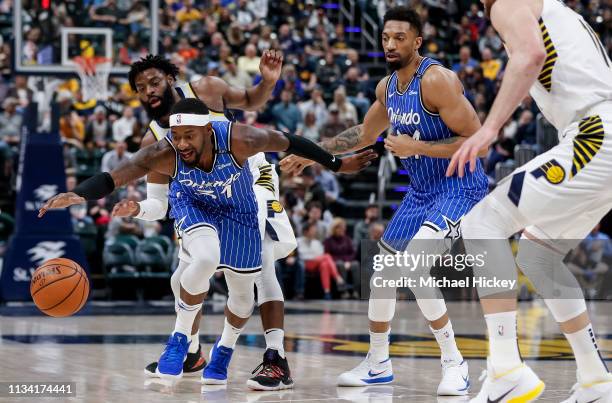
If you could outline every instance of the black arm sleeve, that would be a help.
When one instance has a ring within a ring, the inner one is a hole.
[[[112,193],[115,188],[115,184],[111,175],[107,172],[103,172],[87,179],[74,188],[73,192],[87,200],[98,200]]]
[[[342,167],[342,160],[336,157],[323,149],[313,142],[303,137],[283,132],[289,141],[290,145],[286,152],[290,154],[294,154],[299,156],[316,162],[335,172],[336,172]]]

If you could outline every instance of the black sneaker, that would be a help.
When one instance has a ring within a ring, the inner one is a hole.
[[[201,375],[198,372],[202,370],[207,364],[205,358],[202,354],[201,349],[201,345],[199,345],[197,353],[188,353],[186,359],[183,364],[183,376],[197,376]],[[144,371],[146,376],[153,377],[159,377],[156,373],[158,362],[153,362],[146,366]]]
[[[281,358],[277,350],[269,349],[265,351],[263,361],[252,373],[256,375],[247,381],[247,386],[252,389],[256,390],[269,391],[279,390],[293,388],[294,383],[290,375],[290,371],[287,360],[286,358]]]

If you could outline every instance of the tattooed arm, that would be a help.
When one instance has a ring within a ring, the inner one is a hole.
[[[362,149],[367,147],[375,143],[378,137],[389,125],[388,119],[385,108],[385,93],[388,77],[384,77],[378,84],[376,88],[376,100],[372,105],[365,116],[363,124],[357,125],[345,130],[334,137],[319,143],[320,147],[332,154],[341,154]],[[312,165],[312,161],[306,160],[298,156],[291,155],[282,160],[280,164],[282,170],[291,174],[298,174],[307,166]]]

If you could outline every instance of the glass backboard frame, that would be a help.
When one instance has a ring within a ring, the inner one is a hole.
[[[105,47],[107,54],[109,51],[108,45],[110,39],[110,51],[112,59],[112,41],[113,31],[111,28],[97,27],[61,27],[61,64],[37,65],[26,65],[22,64],[23,47],[22,16],[22,0],[14,0],[14,8],[13,25],[14,41],[13,64],[15,74],[30,75],[56,75],[60,76],[77,74],[74,64],[68,57],[68,51],[65,41],[68,33],[102,35],[106,35],[105,42]],[[158,54],[159,36],[159,0],[149,0],[149,6],[151,26],[151,34],[148,46],[149,53]],[[111,69],[110,75],[114,76],[127,74],[130,67],[113,65]]]

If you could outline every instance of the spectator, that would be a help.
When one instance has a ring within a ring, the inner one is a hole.
[[[332,138],[343,131],[350,127],[344,122],[340,118],[339,111],[336,105],[332,104],[329,108],[329,116],[326,122],[321,129],[321,139]]]
[[[330,106],[330,111],[334,106],[338,109],[339,113],[339,117],[340,121],[349,127],[357,124],[358,118],[357,112],[355,106],[353,105],[347,100],[345,88],[341,86],[334,91],[334,102]]]
[[[120,48],[119,53],[119,59],[122,64],[126,65],[130,65],[134,62],[146,56],[148,52],[145,47],[141,46],[139,38],[136,34],[130,34],[127,38],[124,45]]]
[[[518,122],[518,125],[514,140],[516,144],[536,144],[536,127],[533,114],[530,110],[526,109],[521,112]]]
[[[132,154],[127,151],[127,144],[123,141],[118,141],[115,146],[115,149],[109,151],[104,154],[102,158],[101,165],[101,171],[105,172],[109,172],[116,168],[119,164],[131,158]]]
[[[503,48],[503,43],[499,37],[495,32],[495,31],[491,25],[486,28],[485,34],[480,40],[478,46],[479,46],[479,50],[482,54],[487,47],[492,50],[494,57],[499,57],[502,52]]]
[[[330,255],[325,253],[323,245],[317,237],[317,226],[314,224],[308,224],[304,227],[303,236],[297,239],[298,247],[298,254],[302,257],[307,272],[319,272],[322,288],[323,286],[324,297],[327,301],[331,299],[331,282],[334,280],[339,291],[344,291],[345,287],[345,281],[339,273],[336,264]]]
[[[3,101],[2,106],[4,110],[2,114],[0,114],[0,148],[4,144],[12,146],[19,144],[22,122],[23,118],[17,111],[18,100],[13,97],[8,97]]]
[[[309,167],[303,170],[302,177],[303,183],[305,187],[305,191],[304,200],[307,205],[310,205],[310,203],[315,202],[319,203],[322,212],[326,212],[328,207],[327,198],[325,192],[322,185],[319,181],[316,175],[313,167]],[[327,234],[323,233],[323,238],[321,238],[322,241]]]
[[[336,218],[332,223],[330,229],[330,236],[324,240],[325,253],[331,255],[344,279],[346,284],[351,284],[352,288],[355,293],[354,296],[358,297],[357,291],[360,287],[360,281],[359,264],[356,259],[356,255],[352,240],[346,233],[346,221],[341,218]]]
[[[335,203],[339,200],[341,189],[336,175],[335,175],[328,170],[323,168],[320,164],[314,164],[312,167],[313,174],[315,175],[316,182],[320,184],[325,194],[326,204],[329,206]]]
[[[359,73],[359,69],[356,67],[350,67],[344,77],[344,86],[348,100],[359,110],[359,116],[363,118],[367,112],[370,106],[370,100],[365,96],[367,91],[365,87],[368,83],[363,81]]]
[[[226,64],[227,72],[223,75],[222,79],[232,86],[238,88],[243,88],[245,89],[250,87],[252,83],[252,80],[249,75],[245,72],[237,68],[234,58],[230,57],[225,60]]]
[[[133,235],[138,237],[142,237],[143,233],[143,221],[136,219],[132,217],[112,217],[108,225],[108,229],[105,235],[107,240],[111,240],[119,235]]]
[[[112,127],[107,117],[106,109],[101,105],[95,106],[93,117],[86,125],[86,141],[93,141],[97,147],[105,148],[112,135]]]
[[[334,55],[330,50],[325,55],[324,59],[320,60],[319,64],[316,70],[317,79],[323,89],[324,88],[329,95],[337,86],[337,84],[341,78],[341,71],[339,67],[335,62]]]
[[[606,234],[600,232],[600,225],[599,222],[587,237],[570,254],[570,260],[568,263],[568,269],[574,274],[585,291],[586,297],[591,299],[596,297],[605,276],[609,269],[609,265],[604,260],[604,258],[609,259],[612,254],[612,247],[610,237]]]
[[[28,87],[28,80],[26,76],[22,75],[16,75],[15,80],[14,87],[9,90],[9,96],[17,98],[20,107],[27,107],[32,100],[33,96],[33,92],[31,88]]]
[[[253,77],[259,74],[260,57],[257,56],[257,47],[253,44],[248,44],[245,48],[245,55],[238,57],[238,69],[245,72]]]
[[[281,94],[281,102],[276,104],[272,109],[272,113],[276,121],[277,127],[280,130],[286,131],[293,133],[297,130],[298,124],[301,123],[302,119],[300,112],[296,104],[292,102],[292,96],[291,92],[287,90],[283,90]]]
[[[257,19],[249,6],[247,0],[238,0],[238,6],[235,11],[236,22],[239,28],[243,31],[251,31],[256,27],[257,23]]]
[[[106,0],[106,2],[99,6],[93,6],[90,10],[89,15],[95,26],[108,27],[118,28],[118,24],[122,23],[121,19],[124,17],[125,12],[118,8],[116,0]],[[120,27],[119,29],[121,32],[122,30]]]
[[[215,61],[219,61],[220,50],[222,45],[225,43],[223,36],[220,32],[215,32],[212,36],[210,45],[206,48],[205,53],[210,60]]]
[[[306,225],[312,224],[316,226],[316,238],[323,242],[323,241],[327,235],[327,226],[322,219],[323,213],[323,209],[322,205],[319,201],[315,200],[307,203],[307,207],[306,216],[301,226],[302,231]]]
[[[482,62],[479,64],[482,68],[484,77],[490,80],[496,80],[501,69],[502,64],[499,59],[493,59],[492,52],[490,48],[485,48],[482,52]]]
[[[471,57],[471,51],[469,46],[461,46],[459,54],[459,61],[452,66],[452,70],[457,73],[468,68],[472,69],[478,66],[478,62]]]
[[[360,242],[364,240],[368,239],[368,235],[370,228],[374,223],[378,222],[380,214],[379,208],[377,204],[371,204],[366,207],[364,214],[364,219],[356,223],[353,230],[353,241],[356,248],[359,248]]]
[[[273,41],[272,34],[273,36],[272,28],[269,26],[263,26],[261,30],[261,33],[257,43],[257,49],[261,52],[262,52],[271,48],[273,43]]]
[[[203,19],[202,13],[198,9],[193,6],[193,0],[184,0],[183,4],[184,4],[183,8],[177,11],[176,16],[176,20],[178,21],[179,25],[183,26],[193,21],[199,21]]]
[[[136,123],[136,119],[134,116],[133,109],[130,107],[125,107],[122,114],[122,117],[114,122],[112,128],[113,136],[113,140],[117,142],[121,142],[125,141],[128,137],[132,136],[134,127]]]
[[[302,136],[314,142],[319,142],[319,130],[318,128],[315,113],[309,110],[304,116],[304,123],[299,126],[297,134]]]
[[[34,27],[30,29],[26,35],[26,40],[23,46],[22,53],[22,63],[25,65],[33,65],[38,64],[38,55],[41,36],[41,31],[39,27]]]
[[[300,109],[302,116],[306,116],[307,113],[312,112],[314,115],[317,128],[319,129],[327,122],[328,114],[327,107],[323,98],[323,94],[321,89],[318,86],[313,89],[309,100],[302,102],[298,105]]]

